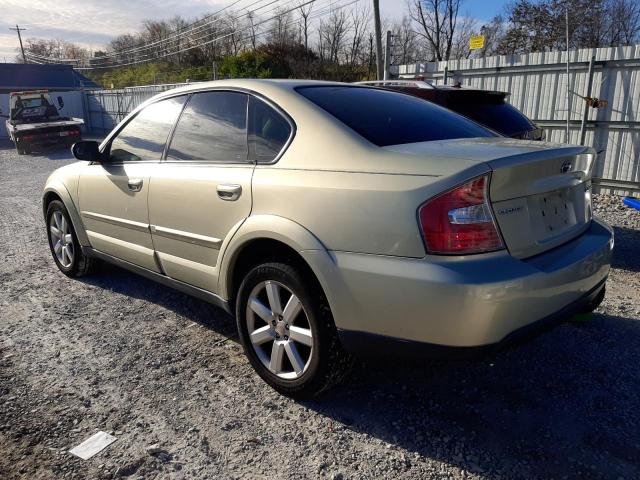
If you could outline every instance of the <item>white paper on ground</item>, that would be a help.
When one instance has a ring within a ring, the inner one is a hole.
[[[70,453],[79,457],[84,460],[87,460],[105,448],[116,440],[117,438],[105,432],[100,431],[95,434],[69,451]]]

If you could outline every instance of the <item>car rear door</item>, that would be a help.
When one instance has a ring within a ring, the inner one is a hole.
[[[251,213],[251,184],[254,162],[249,159],[247,128],[248,95],[242,92],[225,90],[192,93],[181,115],[166,150],[166,158],[152,173],[149,197],[149,220],[153,244],[163,271],[170,277],[213,292],[217,289],[219,252],[224,240],[234,232]]]
[[[148,200],[150,173],[158,167],[170,132],[186,100],[186,95],[159,101],[149,105],[143,109],[117,132],[107,145],[108,160],[102,163],[93,163],[86,165],[80,175],[78,191],[81,216],[93,249],[157,272],[161,270],[155,260],[149,224]]]

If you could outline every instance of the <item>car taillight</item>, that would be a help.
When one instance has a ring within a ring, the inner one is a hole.
[[[487,192],[489,181],[489,175],[483,175],[467,182],[424,203],[419,210],[419,219],[428,252],[434,254],[469,254],[493,251],[503,249],[504,245],[497,228],[489,205]]]

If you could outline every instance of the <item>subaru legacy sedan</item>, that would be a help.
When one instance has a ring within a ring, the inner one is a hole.
[[[578,312],[592,311],[603,299],[613,245],[612,229],[591,215],[591,177],[596,155],[592,148],[509,139],[441,107],[403,93],[349,84],[287,80],[229,80],[187,86],[162,93],[136,108],[101,142],[77,142],[71,150],[80,162],[57,169],[45,183],[43,205],[51,251],[57,267],[71,278],[89,273],[97,260],[107,261],[208,301],[235,315],[239,336],[250,363],[266,382],[284,394],[300,398],[317,394],[340,380],[348,369],[353,353],[432,355],[467,353],[494,347]]]

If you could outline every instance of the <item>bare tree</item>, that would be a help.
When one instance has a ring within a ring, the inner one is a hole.
[[[415,32],[410,18],[405,15],[400,23],[395,23],[390,27],[393,35],[394,55],[394,61],[398,64],[406,64],[414,62],[419,56],[421,52],[417,34]]]
[[[477,33],[481,33],[485,36],[484,45],[481,51],[481,56],[489,56],[498,54],[498,48],[502,39],[505,34],[506,28],[502,16],[497,15],[487,24],[483,25],[481,31]]]
[[[361,56],[362,50],[364,44],[368,26],[371,19],[371,13],[369,7],[367,6],[362,8],[352,10],[350,16],[351,40],[348,53],[348,62],[351,67],[353,67]]]
[[[340,63],[340,58],[344,51],[345,47],[345,41],[349,28],[348,18],[345,10],[336,10],[331,13],[326,21],[321,21],[319,27],[320,44],[323,51],[320,55],[330,62],[339,65]]]
[[[35,55],[39,57],[50,58],[60,60],[76,60],[81,63],[88,61],[91,57],[89,50],[73,43],[58,39],[53,39],[47,40],[41,39],[29,38],[25,40],[24,49],[27,55]],[[22,64],[22,54],[16,59]]]
[[[611,40],[611,45],[630,45],[638,41],[640,34],[640,3],[636,0],[610,0],[608,7],[609,14],[608,16],[610,25],[609,29]]]
[[[249,30],[249,34],[250,42],[252,50],[255,50],[257,45],[257,29],[255,23],[255,12],[251,11],[247,13],[247,19],[250,27]]]
[[[303,42],[306,51],[309,47],[309,23],[311,11],[313,7],[314,3],[308,3],[302,0],[298,0],[298,9],[301,20],[301,26]]]
[[[434,59],[440,61],[449,59],[451,55],[458,18],[458,13],[462,0],[408,0],[407,6],[410,18],[418,25],[418,34],[425,39],[432,53]]]
[[[469,42],[471,35],[477,34],[477,21],[471,17],[465,16],[464,15],[458,23],[453,41],[451,56],[452,58],[461,59],[465,59],[470,57],[472,52],[469,47]]]
[[[295,33],[292,27],[291,15],[290,11],[278,9],[278,10],[271,23],[268,39],[269,43],[282,47],[295,43],[293,38]]]

